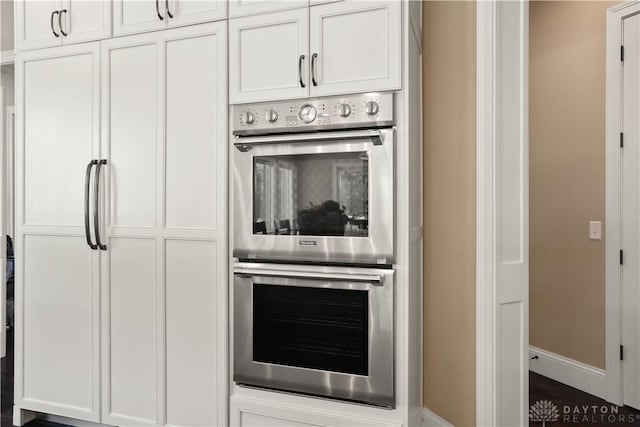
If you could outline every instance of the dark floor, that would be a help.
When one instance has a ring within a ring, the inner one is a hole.
[[[586,393],[540,375],[530,372],[530,389],[529,403],[531,407],[540,401],[550,401],[558,411],[558,421],[547,421],[544,427],[609,426],[640,426],[640,411],[627,407],[619,407]],[[530,426],[542,426],[543,422],[530,420]]]

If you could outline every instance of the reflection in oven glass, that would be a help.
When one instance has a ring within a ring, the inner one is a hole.
[[[369,218],[368,157],[366,152],[335,153],[254,157],[253,234],[368,237]]]

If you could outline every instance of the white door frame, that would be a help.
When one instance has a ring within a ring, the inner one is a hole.
[[[476,424],[480,426],[509,425],[528,425],[528,185],[528,0],[508,1],[488,0],[477,3],[477,84],[476,199]]]
[[[620,175],[621,171],[620,144],[621,120],[621,95],[620,91],[622,66],[621,58],[622,34],[622,23],[625,18],[640,13],[640,0],[631,0],[607,9],[606,74],[606,227],[605,231],[606,299],[606,397],[609,402],[622,405],[622,364],[619,357],[621,341],[621,284],[619,254],[621,247],[621,200]]]

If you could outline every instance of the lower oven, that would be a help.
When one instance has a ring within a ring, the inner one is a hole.
[[[394,270],[333,267],[316,267],[301,271],[284,267],[279,268],[272,265],[241,263],[234,270],[234,381],[239,384],[346,400],[394,408]]]

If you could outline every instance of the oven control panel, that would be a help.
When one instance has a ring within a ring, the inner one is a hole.
[[[355,128],[392,126],[395,122],[394,97],[393,92],[379,92],[362,94],[284,101],[279,101],[237,105],[231,106],[232,124],[232,134],[237,135],[249,135],[294,132],[304,132],[345,128]]]

